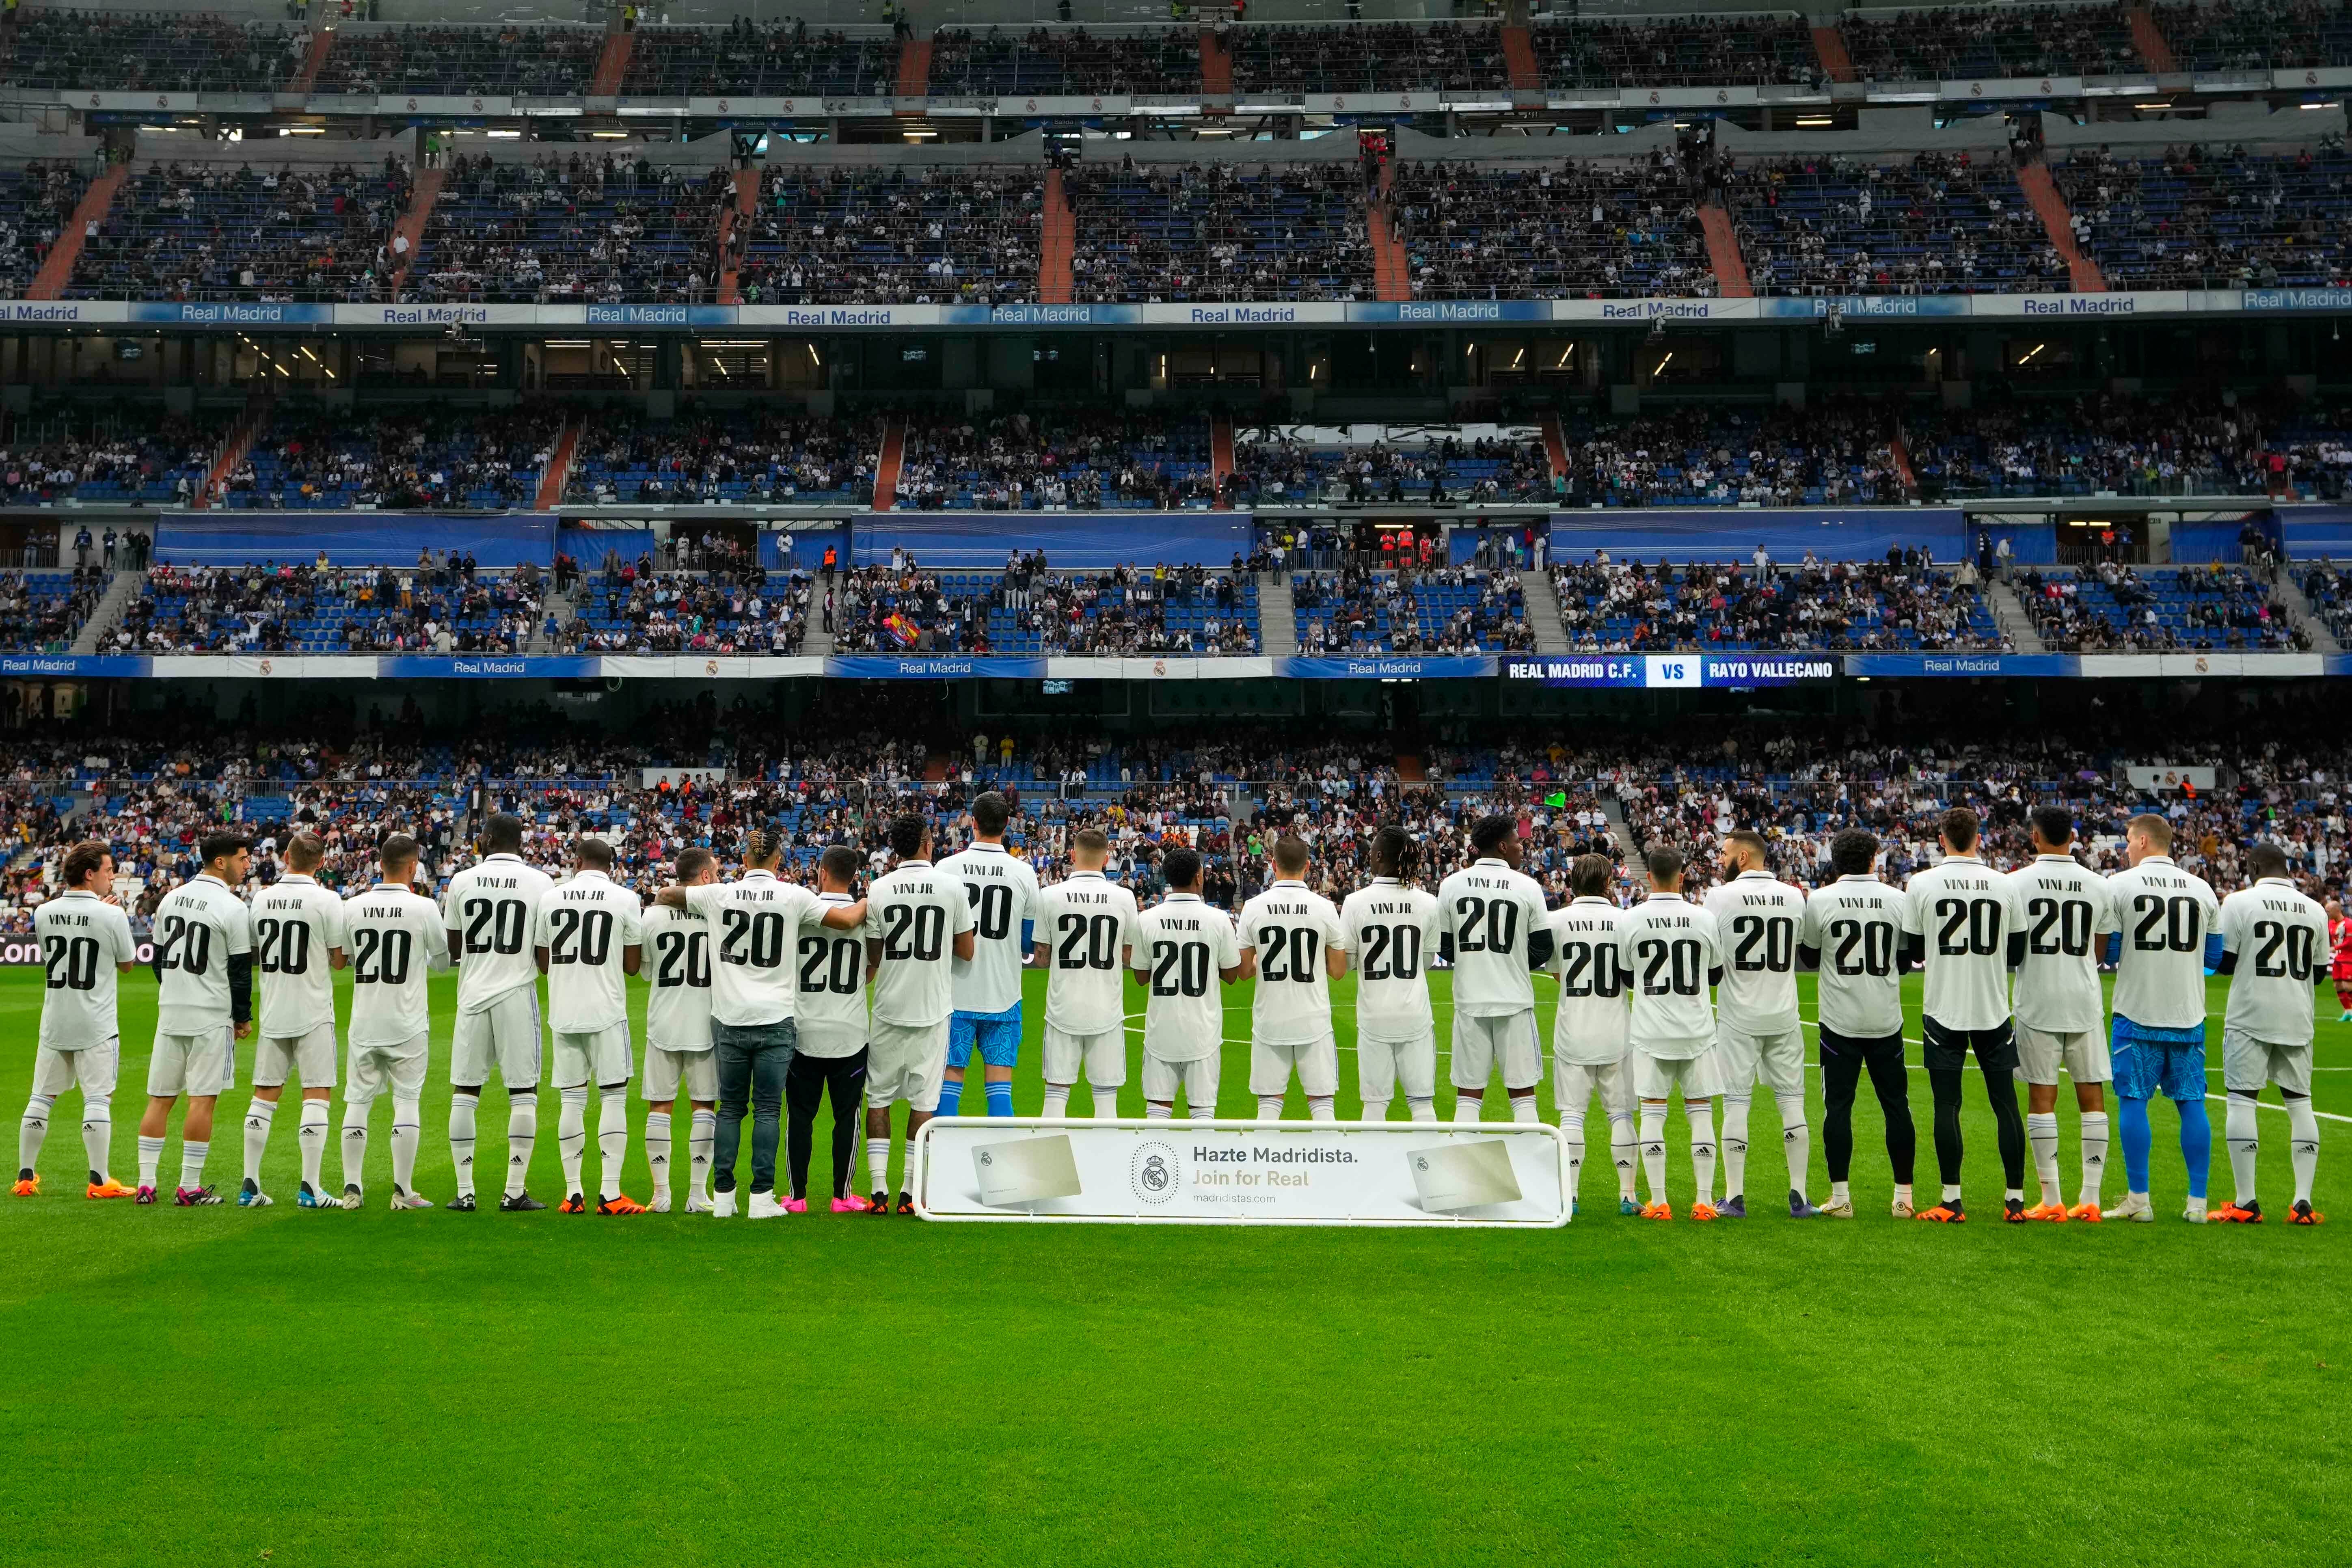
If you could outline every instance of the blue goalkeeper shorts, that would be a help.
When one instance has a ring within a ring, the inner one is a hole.
[[[2208,1090],[2203,1026],[2165,1029],[2141,1026],[2119,1016],[2112,1020],[2111,1052],[2116,1092],[2122,1098],[2145,1100],[2159,1095],[2175,1102],[2201,1101]]]
[[[1011,1068],[1016,1065],[1023,1030],[1021,1005],[1017,1003],[1003,1012],[987,1015],[957,1010],[951,1016],[947,1060],[949,1066],[961,1069],[968,1068],[975,1045],[985,1066]]]

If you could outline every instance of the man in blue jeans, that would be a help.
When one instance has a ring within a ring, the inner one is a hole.
[[[778,879],[783,836],[773,825],[747,828],[741,838],[742,871],[735,882],[664,889],[656,901],[702,915],[713,933],[711,1028],[720,1100],[714,1151],[714,1216],[730,1218],[737,1213],[735,1187],[741,1124],[747,1110],[752,1116],[752,1171],[747,1218],[779,1217],[785,1212],[773,1192],[786,1078],[797,1047],[795,1013],[798,936],[804,926],[855,931],[865,918],[865,900],[841,905],[821,903],[811,890]]]

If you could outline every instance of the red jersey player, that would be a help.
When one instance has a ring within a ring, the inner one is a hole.
[[[2342,1012],[2338,1023],[2352,1022],[2352,918],[2347,918],[2341,900],[2330,899],[2326,904],[2328,936],[2333,955],[2332,976]]]

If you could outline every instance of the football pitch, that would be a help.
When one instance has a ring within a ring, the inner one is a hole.
[[[264,1178],[277,1207],[184,1210],[82,1200],[78,1090],[63,1097],[40,1163],[48,1196],[0,1202],[0,1543],[5,1563],[2341,1563],[2351,1540],[2352,1035],[2324,989],[2314,1100],[2321,1114],[2320,1228],[2188,1226],[2173,1113],[2156,1110],[2155,1225],[2000,1226],[1993,1124],[1970,1073],[1967,1226],[1893,1221],[1878,1108],[1865,1085],[1856,1110],[1855,1222],[1790,1223],[1770,1096],[1755,1105],[1746,1223],[1655,1225],[1619,1216],[1597,1109],[1581,1218],[1554,1232],[952,1225],[816,1213],[755,1226],[675,1214],[628,1218],[388,1212],[390,1105],[376,1106],[364,1211],[298,1211],[294,1116],[280,1115]],[[125,979],[113,1173],[131,1180],[155,989],[144,971]],[[29,1084],[41,972],[0,973],[0,1117],[13,1128]],[[417,1186],[438,1202],[451,1195],[446,1067],[454,977],[440,977]],[[252,1044],[216,1128],[207,1177],[236,1190]],[[2275,1216],[2291,1193],[2284,1114],[2263,1111],[2262,1195]],[[532,1192],[558,1199],[555,1095],[543,1090]],[[1018,1108],[1034,1111],[1042,977],[1032,974]],[[1912,1074],[1922,1204],[1937,1190],[1927,1082]],[[1221,1112],[1252,1115],[1244,1048],[1228,1044]],[[1339,983],[1343,1117],[1354,1113],[1350,982]],[[1692,1178],[1677,1113],[1668,1192],[1686,1210]],[[2071,1094],[2061,1093],[2068,1197],[2079,1173]],[[503,1132],[502,1094],[489,1090],[481,1124],[487,1162]],[[2212,1192],[2231,1191],[2216,1101]],[[1231,990],[1230,1040],[1247,1037],[1247,986]],[[635,1104],[626,1186],[646,1191]],[[824,1192],[828,1143],[822,1116],[811,1190]],[[1815,1074],[1812,1195],[1823,1196]]]

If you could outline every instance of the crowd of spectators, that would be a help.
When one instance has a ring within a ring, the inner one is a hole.
[[[2086,5],[1998,5],[1942,7],[1870,16],[1849,14],[1840,18],[1837,28],[1858,76],[1864,80],[1895,81],[2089,76],[2144,71],[2147,64],[2135,46],[2127,7],[2120,3]]]
[[[1759,413],[1696,406],[1650,413],[1623,421],[1575,418],[1564,426],[1569,472],[1562,486],[1571,505],[1758,504],[1765,505],[1900,503],[1907,495],[1891,447],[1895,426],[1887,412],[1874,406],[1842,403],[1804,410]]]
[[[0,447],[0,503],[33,506],[71,500],[89,504],[191,502],[200,489],[226,429],[218,420],[140,408],[130,404],[91,405],[58,403],[7,419],[5,448]]]
[[[527,163],[458,155],[451,160],[407,283],[407,296],[430,301],[554,302],[706,302],[715,297],[719,265],[717,245],[720,214],[737,199],[727,169],[696,170],[575,151],[544,153]]]
[[[1198,30],[1173,28],[1119,34],[1083,28],[1039,26],[1019,36],[992,27],[984,33],[963,28],[940,28],[931,38],[929,86],[934,95],[1069,96],[1198,94],[1202,89]]]
[[[2244,568],[2215,563],[2204,568],[2145,571],[2106,560],[2081,573],[2023,571],[2015,577],[2017,592],[2046,648],[2065,652],[2304,651],[2312,646],[2307,630],[2294,624],[2274,585]]]
[[[604,27],[499,23],[485,25],[417,25],[393,26],[339,26],[313,90],[321,94],[557,97],[583,94],[593,77],[606,39]]]
[[[2352,64],[2352,7],[2340,0],[2176,0],[2150,6],[2153,20],[2168,45],[2179,70],[2204,72],[2340,68]]]
[[[15,651],[62,652],[68,648],[105,591],[109,574],[96,567],[78,567],[70,571],[0,571],[0,646]]]
[[[165,300],[356,301],[384,298],[396,264],[392,251],[394,222],[409,202],[413,174],[398,158],[387,155],[382,166],[288,164],[151,163],[122,187],[77,259],[66,297]]]
[[[1542,85],[1549,89],[1716,85],[1817,85],[1824,79],[1809,26],[1799,16],[1760,12],[1750,15],[1683,16],[1655,23],[1600,19],[1548,20],[1530,26],[1530,39]]]
[[[1751,288],[1759,295],[2065,291],[2070,275],[2042,219],[2027,201],[2005,156],[1926,152],[1898,162],[1804,156],[1761,160],[1731,167],[1722,174],[1724,203],[1731,213]]]
[[[1437,163],[1399,164],[1389,197],[1393,231],[1407,249],[1415,298],[1562,298],[1712,295],[1717,290],[1698,216],[1698,194],[1682,156],[1659,151],[1630,166],[1577,160],[1538,169]]]
[[[868,504],[887,423],[883,416],[831,417],[756,409],[691,411],[673,419],[652,421],[619,410],[600,410],[588,417],[576,443],[566,483],[566,500],[605,504],[631,501],[672,505],[699,501],[762,502],[799,500],[824,504]]]
[[[1397,93],[1499,88],[1510,80],[1499,26],[1489,22],[1418,24],[1391,22],[1324,26],[1258,26],[1227,30],[1223,36],[1231,53],[1234,87],[1237,95]]]
[[[2294,579],[2312,607],[2341,647],[2352,647],[2352,572],[2326,558],[2315,564],[2294,570]]]
[[[87,175],[60,162],[33,159],[19,167],[0,169],[0,298],[23,298],[89,184]]]
[[[141,595],[102,640],[101,651],[127,653],[520,653],[533,639],[545,584],[535,566],[507,574],[483,574],[470,556],[426,553],[415,569],[331,566],[323,549],[315,563],[264,562],[232,567],[186,567],[162,561],[149,570]]]
[[[803,571],[772,574],[753,558],[719,548],[676,552],[685,569],[657,570],[652,562],[612,563],[573,595],[574,617],[557,633],[556,644],[565,653],[793,655],[803,652],[808,634],[814,591],[811,575]]]
[[[1040,167],[950,165],[904,167],[769,166],[762,172],[757,213],[734,231],[744,303],[918,303],[992,305],[1032,301],[1037,294],[1045,180]]]
[[[1911,467],[1927,500],[1993,495],[2265,493],[2278,481],[2336,491],[2352,470],[2352,453],[2344,441],[2345,416],[2262,404],[2188,397],[2158,401],[2105,395],[2036,405],[2022,402],[1970,410],[1905,413],[1901,428]]]
[[[441,508],[517,510],[532,505],[563,420],[562,410],[541,404],[501,411],[452,409],[437,404],[374,409],[362,416],[306,405],[281,407],[226,477],[221,504],[236,509]]]
[[[1886,562],[1823,563],[1811,550],[1794,567],[1775,564],[1759,550],[1759,559],[1746,569],[1737,563],[1615,562],[1603,550],[1591,560],[1557,563],[1550,570],[1569,639],[1580,651],[1688,651],[1742,650],[1938,651],[1999,649],[2005,646],[1971,562],[1948,572],[1935,567],[1924,552],[1898,550]]]
[[[1381,572],[1354,568],[1297,575],[1291,584],[1301,652],[1308,654],[1462,654],[1534,650],[1521,582],[1516,573],[1464,565]]]
[[[621,91],[627,97],[887,97],[896,90],[900,47],[896,36],[852,37],[839,29],[813,31],[804,20],[764,25],[740,16],[724,27],[649,26],[636,29]]]
[[[1043,510],[1163,509],[1211,502],[1214,498],[1206,420],[1197,417],[1097,413],[1015,414],[992,416],[915,416],[908,417],[896,504],[916,509]]]
[[[2118,289],[2336,288],[2352,279],[2352,160],[2337,138],[2291,155],[2252,155],[2242,146],[2211,149],[2195,143],[2168,148],[2159,159],[2118,158],[2105,149],[2074,153],[2053,172],[2068,205],[2078,246],[2098,264],[2110,287]]]
[[[1257,166],[1126,164],[1080,168],[1065,175],[1065,189],[1074,212],[1073,299],[1085,302],[1222,300],[1339,300],[1372,299],[1374,292],[1363,171],[1355,163]]]
[[[0,81],[12,87],[64,91],[184,93],[271,92],[284,89],[310,45],[309,31],[195,12],[130,12],[51,5],[38,10],[10,11],[6,57]]]
[[[1538,437],[1502,431],[1472,433],[1373,426],[1377,439],[1357,440],[1358,427],[1320,429],[1295,426],[1270,426],[1236,430],[1230,500],[1240,505],[1276,506],[1337,500],[1350,504],[1463,503],[1477,504],[1541,501],[1554,495],[1550,460]]]
[[[825,612],[838,647],[852,652],[1071,654],[1106,657],[1168,653],[1215,656],[1255,654],[1260,646],[1256,584],[1239,574],[1213,573],[1198,566],[1117,567],[1090,574],[1053,571],[1042,552],[1013,554],[1003,573],[929,572],[898,550],[891,561],[856,568],[842,575],[836,601],[829,578]]]

